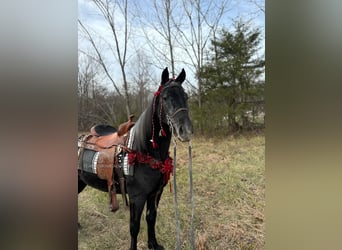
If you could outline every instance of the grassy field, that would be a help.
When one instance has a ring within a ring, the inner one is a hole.
[[[235,137],[229,137],[222,139],[204,139],[196,138],[192,141],[193,149],[193,172],[195,215],[194,221],[196,242],[196,249],[200,250],[205,249],[263,249],[265,244],[265,223],[264,218],[265,196],[265,160],[264,156],[265,150],[265,139],[263,135],[248,135]],[[85,250],[96,249],[129,249],[130,242],[129,231],[129,211],[123,208],[121,196],[117,196],[120,203],[120,209],[115,213],[109,212],[107,194],[88,187],[79,195],[79,222],[82,226],[78,233],[79,241],[79,249]],[[188,144],[178,143],[177,152],[177,181],[180,218],[182,249],[189,249],[189,233],[191,206],[190,207],[189,190]],[[156,229],[157,239],[166,249],[176,249],[173,195],[166,186],[159,205]],[[147,234],[144,210],[138,242],[138,249],[147,249]],[[174,181],[171,176],[170,182]]]

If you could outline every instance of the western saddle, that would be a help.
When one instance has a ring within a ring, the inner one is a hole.
[[[123,149],[126,149],[127,137],[128,132],[135,123],[133,121],[134,115],[130,115],[128,121],[120,125],[117,131],[114,127],[107,125],[95,125],[90,130],[90,134],[81,137],[79,146],[80,150],[88,149],[99,152],[96,167],[96,173],[99,178],[107,181],[109,197],[109,203],[111,211],[113,212],[117,211],[119,207],[116,196],[115,175],[117,175],[124,204],[128,207],[128,203],[126,194],[125,179],[119,164],[120,164],[118,155],[122,152]],[[79,157],[83,154],[79,153]]]

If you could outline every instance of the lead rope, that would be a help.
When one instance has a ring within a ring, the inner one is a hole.
[[[194,250],[195,248],[195,241],[193,224],[194,214],[194,206],[193,191],[193,187],[192,168],[192,144],[190,139],[188,148],[189,150],[189,173],[190,191],[191,210],[190,229],[190,235],[191,249]]]
[[[189,171],[190,193],[191,210],[190,227],[190,239],[191,249],[194,250],[195,248],[195,240],[193,223],[194,217],[194,209],[193,188],[192,167],[192,144],[190,140],[189,143],[188,151],[189,155]],[[179,250],[181,249],[180,238],[180,233],[179,214],[177,197],[177,193],[176,172],[176,146],[177,146],[175,137],[173,137],[174,151],[174,169],[173,173],[174,177],[173,179],[174,191],[174,201],[175,213],[176,235],[176,249]]]
[[[177,147],[176,139],[173,133],[173,127],[171,123],[171,121],[168,117],[169,128],[170,127],[173,140],[174,148],[174,157],[173,164],[174,166],[173,171],[174,179],[173,177],[174,189],[174,201],[175,213],[176,235],[176,249],[179,250],[181,249],[180,238],[179,212],[178,207],[177,194],[176,173],[176,145]],[[191,210],[190,227],[190,238],[191,250],[195,250],[195,241],[193,224],[194,214],[194,209],[193,188],[192,167],[192,144],[190,139],[189,144],[188,150],[189,156],[189,171],[190,193]]]
[[[180,238],[180,231],[179,218],[179,214],[177,197],[177,193],[176,176],[176,146],[177,146],[175,137],[173,137],[174,151],[174,157],[173,161],[174,165],[173,173],[174,177],[173,179],[174,189],[174,199],[175,215],[176,233],[176,249],[179,250],[181,249]]]

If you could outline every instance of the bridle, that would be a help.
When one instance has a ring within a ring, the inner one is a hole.
[[[178,108],[173,114],[169,115],[166,114],[167,121],[171,131],[172,133],[173,128],[174,118],[177,114],[183,111],[188,111],[188,108]],[[167,86],[162,89],[165,90],[167,88],[177,86],[181,87],[182,86],[171,84],[171,83],[173,79],[170,79],[169,82],[170,82],[169,85],[165,85]]]
[[[181,108],[177,109],[172,115],[166,115],[168,125],[170,129],[171,133],[172,134],[173,134],[173,130],[174,126],[173,127],[174,119],[175,115],[180,112],[183,111],[188,111],[188,109],[186,108]]]
[[[163,85],[160,85],[158,89],[154,94],[154,97],[152,107],[152,136],[151,140],[153,148],[157,149],[158,145],[155,141],[155,125],[154,116],[157,111],[156,108],[156,103],[158,96],[159,98],[159,103],[160,107],[158,116],[159,118],[160,131],[159,134],[161,136],[166,137],[166,133],[163,127],[162,122],[163,103],[163,99],[161,95],[162,91],[170,87],[181,87],[182,89],[181,85],[176,84],[172,84],[172,81],[174,81],[174,79],[170,79],[168,82]],[[179,108],[171,115],[164,114],[166,115],[167,122],[172,132],[173,128],[174,118],[177,114],[183,111],[188,111],[188,109],[186,108]]]
[[[180,108],[176,110],[173,114],[169,116],[170,115],[166,115],[171,119],[173,119],[176,114],[182,111],[188,111],[188,109],[186,108]]]

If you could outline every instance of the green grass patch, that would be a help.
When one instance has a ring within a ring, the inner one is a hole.
[[[264,213],[265,201],[265,139],[263,135],[253,135],[248,136],[228,137],[221,139],[206,139],[196,138],[192,141],[193,163],[193,172],[195,215],[194,221],[196,242],[196,249],[264,249],[265,229]],[[79,196],[79,222],[82,226],[79,232],[79,249],[128,249],[130,245],[129,226],[129,211],[124,209],[121,196],[117,196],[121,207],[115,214],[108,211],[108,194],[88,187]],[[189,194],[189,175],[188,148],[187,144],[178,143],[177,152],[177,184],[180,219],[182,249],[190,249],[189,231],[191,208]],[[158,210],[158,215],[156,228],[157,240],[167,249],[176,249],[173,195],[167,186],[164,190]],[[144,212],[142,219],[138,245],[138,249],[147,249],[147,232]],[[173,155],[172,144],[170,150]],[[171,176],[170,182],[174,182]]]

